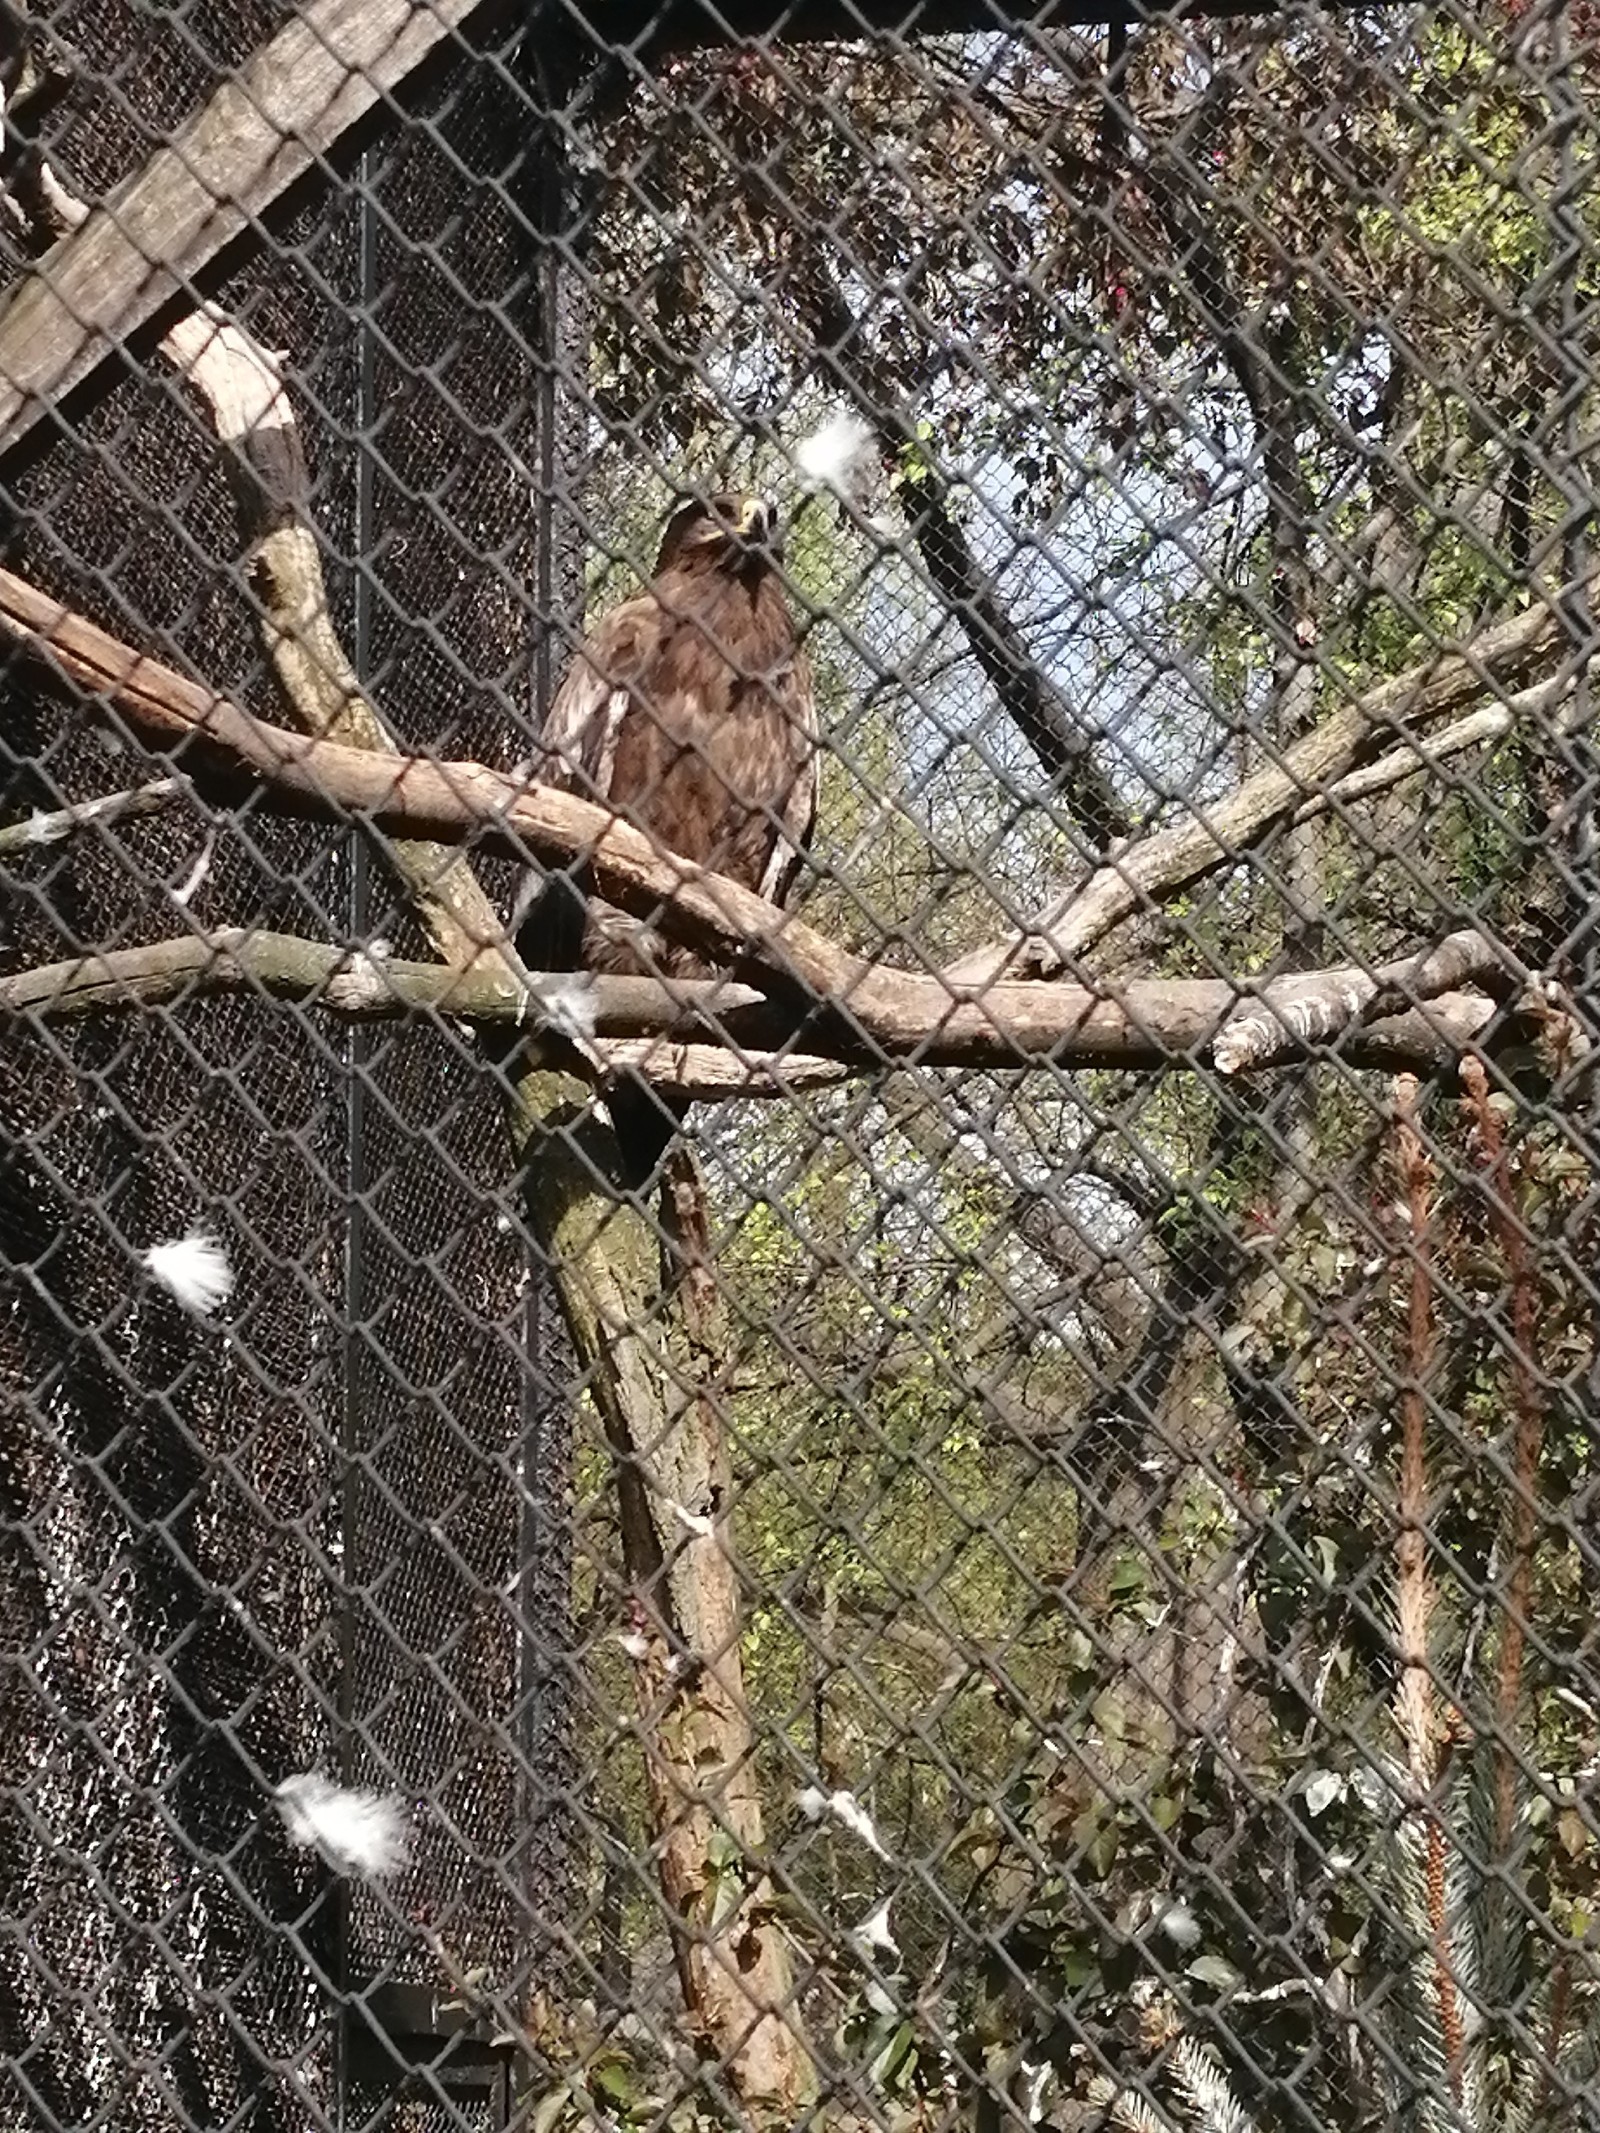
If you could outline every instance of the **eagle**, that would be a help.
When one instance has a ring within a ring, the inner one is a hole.
[[[604,805],[657,844],[785,905],[815,821],[818,780],[817,722],[811,673],[786,599],[780,521],[764,497],[722,494],[678,507],[666,522],[652,579],[644,592],[609,611],[577,651],[544,720],[531,774],[540,781]],[[695,977],[713,974],[694,955],[596,897],[591,870],[581,864],[527,883],[512,922],[517,951],[527,969]],[[628,1184],[637,1190],[650,1182],[688,1106],[628,1072],[613,1085],[608,1097]]]

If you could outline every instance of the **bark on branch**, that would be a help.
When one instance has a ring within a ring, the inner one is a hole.
[[[1482,935],[1463,930],[1423,954],[1374,969],[1355,967],[1287,975],[1264,985],[1253,1000],[1236,1008],[1213,1042],[1212,1057],[1219,1072],[1232,1075],[1328,1041],[1339,1032],[1387,1013],[1403,1013],[1408,1006],[1455,992],[1467,984],[1492,977],[1504,967],[1504,954]]]
[[[1493,1000],[1456,989],[1469,978],[1500,967],[1493,945],[1472,935],[1454,936],[1430,953],[1372,972],[1337,970],[1276,981],[1235,1021],[1238,990],[1227,980],[1139,980],[1102,995],[1077,984],[1019,984],[996,988],[979,1004],[956,1014],[938,981],[881,971],[876,979],[898,1006],[893,1023],[872,1033],[839,1017],[820,1024],[809,1005],[730,982],[529,974],[517,983],[491,962],[470,969],[402,960],[252,929],[220,931],[75,958],[0,979],[0,1015],[64,1019],[151,1006],[201,993],[246,992],[312,1005],[345,1019],[381,1022],[429,1012],[485,1027],[584,1031],[607,1066],[628,1063],[659,1083],[711,1098],[786,1095],[797,1081],[882,1070],[887,1065],[1146,1069],[1222,1062],[1223,1041],[1241,1030],[1256,1048],[1223,1070],[1276,1063],[1349,1029],[1341,1054],[1352,1065],[1392,1068],[1404,1060],[1439,1068],[1473,1043],[1495,1011]],[[720,1074],[702,1055],[718,1046]]]

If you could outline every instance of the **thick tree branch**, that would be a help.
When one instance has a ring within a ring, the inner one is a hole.
[[[188,781],[175,776],[147,782],[140,786],[50,811],[36,810],[23,821],[0,827],[0,858],[64,840],[82,830],[97,824],[103,826],[167,810],[189,791]]]
[[[6,449],[187,287],[232,239],[251,226],[285,189],[472,12],[477,0],[309,0],[278,34],[218,88],[204,107],[129,181],[48,254],[0,306],[0,449]]]
[[[242,558],[258,603],[265,646],[289,713],[304,732],[378,755],[398,755],[398,744],[350,665],[332,621],[309,501],[309,481],[297,424],[277,366],[252,338],[207,305],[175,324],[162,341],[162,351],[207,403],[219,442],[227,453],[246,540]],[[431,840],[399,840],[388,854],[443,960],[465,967],[486,956],[517,976],[521,969],[493,906],[463,855]]]
[[[630,1063],[658,1082],[680,1085],[684,1066],[711,1097],[785,1094],[792,1074],[814,1080],[823,1066],[866,1073],[894,1063],[1003,1069],[1033,1066],[1147,1068],[1204,1063],[1209,1051],[1225,1072],[1279,1062],[1348,1030],[1340,1053],[1354,1065],[1437,1067],[1473,1042],[1495,1012],[1493,1000],[1457,989],[1464,980],[1501,967],[1490,942],[1456,935],[1431,953],[1372,972],[1332,970],[1274,981],[1234,1020],[1239,990],[1226,980],[1145,980],[1103,997],[1077,984],[1019,984],[998,988],[979,1005],[957,1015],[939,982],[890,971],[873,973],[894,1018],[872,1032],[841,1016],[821,1023],[808,1004],[722,980],[666,981],[643,977],[530,976],[521,983],[487,962],[470,969],[407,961],[251,929],[225,930],[67,960],[0,979],[0,1015],[62,1019],[149,1006],[201,993],[250,992],[312,1005],[352,1020],[393,1020],[428,1011],[487,1027],[591,1028],[606,1064]],[[1223,1041],[1241,1028],[1252,1049],[1223,1067]],[[697,1056],[712,1043],[726,1055],[721,1074]],[[1308,993],[1329,1003],[1319,1019],[1306,1011]]]

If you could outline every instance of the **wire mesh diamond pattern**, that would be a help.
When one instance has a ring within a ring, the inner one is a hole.
[[[464,0],[10,4],[0,22],[0,483],[7,507],[0,735],[0,2124],[21,2129],[586,2127],[1547,2128],[1599,2125],[1596,1124],[1595,16],[1577,1],[1094,16],[1025,0],[471,9]]]

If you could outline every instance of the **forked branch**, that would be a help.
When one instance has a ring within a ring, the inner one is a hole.
[[[1540,603],[1483,632],[1455,651],[1441,649],[1405,673],[1375,686],[1334,711],[1226,795],[1192,809],[1189,819],[1126,846],[1085,881],[1070,888],[1021,933],[965,954],[945,972],[953,984],[978,985],[1020,968],[1046,975],[1069,966],[1122,920],[1238,860],[1273,823],[1288,819],[1299,821],[1424,768],[1442,755],[1447,737],[1452,748],[1476,745],[1522,721],[1556,714],[1572,694],[1579,674],[1560,660],[1568,628],[1554,604]],[[1587,594],[1600,593],[1599,569],[1584,582]]]

